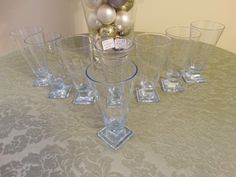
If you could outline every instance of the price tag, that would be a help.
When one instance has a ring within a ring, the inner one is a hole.
[[[125,49],[127,44],[126,43],[126,39],[121,39],[117,38],[116,40],[115,38],[115,49]]]
[[[114,40],[115,39],[112,38],[102,41],[103,50],[107,50],[115,47]]]

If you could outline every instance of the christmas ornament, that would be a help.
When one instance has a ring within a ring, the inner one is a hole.
[[[114,25],[107,25],[102,27],[101,27],[99,31],[99,35],[103,38],[104,37],[115,37],[116,35],[116,31],[117,33],[116,28]]]
[[[134,4],[134,0],[127,0],[127,2],[125,4],[118,8],[118,10],[129,11],[131,8],[132,10],[132,8]]]
[[[85,0],[85,4],[90,8],[92,9],[96,9],[102,4],[103,0]]]
[[[109,5],[115,8],[118,8],[125,4],[128,0],[108,0]]]
[[[95,30],[99,29],[102,25],[102,23],[98,20],[97,15],[95,12],[90,12],[92,13],[88,14],[87,22],[89,27],[90,28],[94,30]]]
[[[133,22],[134,21],[132,21],[130,16],[128,12],[123,11],[119,11],[117,14],[115,22],[116,27],[119,32],[123,32],[123,34],[129,33],[128,32],[132,28]]]
[[[108,24],[107,25],[112,23],[112,21],[113,23],[116,17],[116,13],[115,9],[106,4],[101,5],[98,9],[97,14],[98,19],[104,24]]]
[[[121,36],[126,36],[130,34],[131,30],[131,28],[127,28],[124,30],[117,33]]]

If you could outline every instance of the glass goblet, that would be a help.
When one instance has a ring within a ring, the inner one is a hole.
[[[139,80],[138,88],[136,88],[136,95],[138,102],[145,103],[156,103],[160,101],[160,98],[157,92],[157,87],[161,72],[162,69],[165,61],[166,61],[167,55],[170,45],[171,39],[165,35],[164,34],[156,33],[141,33],[135,37],[136,51],[136,58],[135,62],[136,62],[140,70],[140,82]]]
[[[88,79],[91,86],[97,91],[98,99],[98,105],[103,116],[105,127],[97,133],[98,137],[106,143],[112,148],[116,150],[123,144],[133,135],[133,131],[126,127],[126,122],[128,115],[129,106],[129,102],[132,91],[135,76],[136,76],[138,69],[136,65],[130,61],[122,62],[119,67],[124,67],[121,75],[121,70],[115,70],[111,73],[107,73],[107,69],[114,64],[105,65],[101,62],[97,61],[89,65],[86,70],[86,76]],[[117,90],[114,92],[114,88]],[[106,76],[109,75],[109,77]]]
[[[196,30],[191,30],[190,27],[182,26],[173,26],[175,27],[170,27],[166,29],[166,35],[172,39],[170,50],[168,54],[167,67],[166,78],[162,80],[162,87],[164,91],[169,92],[180,92],[184,90],[183,86],[182,85],[182,78],[181,71],[184,70],[189,57],[190,57],[191,48],[196,41],[198,41],[200,37],[200,31]]]
[[[200,30],[201,34],[199,41],[194,44],[194,47],[192,47],[192,53],[191,57],[189,57],[188,65],[186,69],[183,73],[183,77],[186,83],[203,83],[207,82],[207,79],[203,76],[202,72],[206,69],[208,61],[210,58],[212,50],[216,45],[220,38],[225,28],[225,27],[222,23],[206,20],[201,20],[199,21],[195,21],[190,24],[191,30],[191,32],[196,30]]]
[[[82,35],[76,35],[62,38],[57,44],[58,49],[64,65],[77,91],[77,95],[73,102],[74,104],[83,105],[87,105],[92,104],[96,102],[96,96],[94,91],[89,85],[85,76],[84,71],[87,65],[91,63],[92,59],[92,54],[91,49],[92,51],[90,40],[88,35],[84,35],[80,34]]]
[[[40,60],[40,59],[44,61],[44,66],[47,66],[47,70],[43,70],[43,74],[47,72],[51,75],[49,82],[50,90],[48,94],[48,98],[52,99],[63,98],[67,98],[71,89],[71,85],[69,85],[65,84],[65,76],[66,76],[61,64],[57,51],[56,46],[56,42],[61,39],[61,35],[57,33],[39,33],[32,35],[28,36],[25,40],[25,42],[29,49],[31,54],[35,59]],[[49,70],[48,68],[49,65]]]
[[[15,41],[17,45],[17,46],[25,60],[30,67],[36,78],[35,79],[33,82],[33,86],[36,87],[48,86],[49,85],[49,81],[51,77],[51,75],[48,71],[48,66],[46,61],[44,57],[40,58],[41,57],[34,57],[30,51],[30,49],[26,43],[24,41],[27,37],[34,34],[38,34],[42,35],[43,33],[43,28],[41,27],[34,26],[32,27],[23,27],[11,32],[10,35]]]

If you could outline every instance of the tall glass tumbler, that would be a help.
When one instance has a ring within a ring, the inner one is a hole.
[[[103,116],[105,127],[97,133],[98,137],[100,138],[112,148],[116,150],[124,143],[133,135],[133,131],[126,127],[126,121],[128,117],[129,105],[130,96],[132,95],[132,90],[135,76],[137,75],[138,69],[136,65],[130,61],[128,61],[120,65],[124,67],[121,74],[121,70],[115,70],[111,73],[107,73],[106,67],[110,67],[107,64],[105,69],[104,67],[104,63],[98,61],[89,65],[86,70],[86,75],[89,81],[92,86],[98,93],[98,104],[100,109]],[[117,94],[114,94],[114,88],[120,91],[115,93]],[[111,77],[107,77],[108,74]]]
[[[135,37],[136,51],[136,60],[135,60],[140,70],[140,81],[137,88],[136,89],[136,95],[138,102],[145,103],[156,103],[160,101],[160,98],[157,92],[157,87],[161,72],[164,64],[167,58],[167,56],[171,42],[170,38],[163,34],[155,33],[144,33],[140,34]]]
[[[30,67],[36,78],[35,79],[33,82],[33,86],[38,87],[44,86],[48,86],[49,85],[49,81],[51,77],[51,74],[49,74],[48,69],[47,63],[44,57],[35,57],[31,54],[30,49],[24,41],[27,37],[34,34],[38,34],[43,35],[43,28],[34,26],[35,27],[23,27],[11,32],[10,35],[15,41],[19,49],[25,60]]]
[[[98,61],[103,64],[103,68],[106,72],[105,71],[104,75],[108,81],[116,78],[120,78],[125,72],[122,71],[126,70],[125,65],[128,61],[131,61],[132,56],[134,52],[134,41],[126,38],[120,38],[114,39],[110,38],[106,38],[104,39],[100,39],[95,42],[95,53],[96,51]],[[120,96],[119,98],[120,92],[120,88],[115,86],[110,88],[110,91],[112,95],[117,95],[113,97],[112,96],[110,102],[116,104],[116,102],[120,103]]]
[[[48,98],[53,99],[62,98],[66,98],[70,95],[69,94],[71,87],[71,85],[66,85],[64,82],[66,74],[65,73],[61,64],[58,54],[56,46],[56,42],[61,39],[61,35],[57,33],[39,33],[37,34],[31,35],[26,38],[25,42],[29,50],[30,54],[35,60],[40,61],[42,60],[42,64],[39,70],[38,74],[41,75],[50,75],[50,80],[49,78],[48,85],[50,86],[50,90],[48,94]]]
[[[84,35],[80,34],[82,35],[76,35],[68,37],[62,38],[62,40],[57,43],[57,45],[60,55],[61,56],[66,69],[68,73],[71,78],[76,89],[77,93],[76,97],[73,102],[74,104],[83,105],[87,105],[95,103],[96,99],[96,95],[94,91],[90,86],[88,83],[84,73],[86,67],[90,64],[92,60],[92,56],[90,40],[88,35]]]
[[[188,67],[186,71],[184,72],[183,76],[184,80],[188,83],[203,83],[207,82],[207,79],[203,76],[202,72],[206,69],[208,61],[210,58],[212,50],[219,40],[225,28],[226,27],[222,24],[217,22],[206,20],[202,20],[198,21],[195,21],[190,24],[191,30],[191,31],[195,30],[199,30],[201,32],[201,36],[199,41],[194,47],[192,53],[193,53],[191,57],[189,58]]]
[[[182,78],[181,71],[184,70],[189,57],[190,57],[191,49],[197,41],[199,41],[201,33],[199,30],[191,30],[190,27],[184,26],[173,26],[175,27],[170,27],[166,29],[166,35],[172,39],[170,50],[168,54],[167,67],[166,78],[162,80],[162,87],[164,91],[169,92],[180,92],[184,90],[183,86],[182,85]]]

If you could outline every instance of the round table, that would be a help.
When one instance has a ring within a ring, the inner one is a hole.
[[[158,87],[161,100],[159,104],[138,104],[133,93],[130,105],[130,111],[127,125],[134,131],[135,135],[117,151],[112,150],[95,135],[104,126],[100,112],[95,105],[87,106],[72,105],[73,91],[68,99],[56,100],[47,99],[48,88],[32,88],[32,73],[22,56],[17,52],[13,52],[5,56],[0,57],[0,171],[0,177],[236,177],[236,54],[215,47],[209,61],[209,66],[205,74],[209,83],[201,84],[184,85],[185,91],[181,93],[164,93]]]

